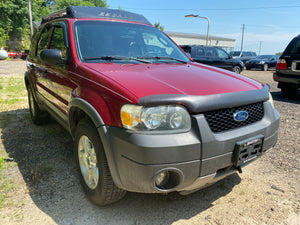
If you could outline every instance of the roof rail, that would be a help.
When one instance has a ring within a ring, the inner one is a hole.
[[[81,6],[68,6],[67,8],[54,12],[42,18],[42,24],[49,21],[59,18],[102,18],[119,20],[123,20],[130,21],[152,25],[143,15],[137,14],[122,10],[109,9],[101,7]]]

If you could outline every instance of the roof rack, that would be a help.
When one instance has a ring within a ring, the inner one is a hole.
[[[67,8],[54,12],[42,18],[42,24],[49,21],[59,18],[101,18],[110,19],[123,20],[130,21],[147,24],[151,25],[151,24],[143,15],[137,14],[122,10],[109,9],[101,7],[81,6],[68,6]]]

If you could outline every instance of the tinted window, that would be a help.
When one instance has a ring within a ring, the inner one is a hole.
[[[271,59],[272,55],[261,55],[256,58],[258,59],[267,60]]]
[[[296,38],[294,39],[293,39],[291,43],[288,46],[285,51],[285,54],[295,54],[300,55],[300,38]]]
[[[42,32],[38,43],[37,55],[39,56],[41,52],[42,51],[48,48],[48,42],[51,32],[51,27],[49,26],[47,27],[45,27]]]
[[[208,47],[207,49],[206,47],[206,56],[209,57],[216,57],[217,55],[216,50],[213,48]]]
[[[217,49],[217,53],[220,58],[228,58],[228,55],[224,50],[220,49],[217,48],[216,51]]]
[[[233,56],[240,56],[240,53],[242,52],[238,51],[237,51],[230,52],[230,55]]]
[[[201,57],[205,56],[205,51],[203,47],[200,47],[196,49],[196,55],[197,57]]]
[[[191,47],[189,46],[181,46],[182,49],[187,53],[191,54]]]

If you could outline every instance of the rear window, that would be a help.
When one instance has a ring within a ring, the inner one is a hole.
[[[294,38],[287,47],[284,53],[287,54],[295,54],[300,55],[300,38]]]

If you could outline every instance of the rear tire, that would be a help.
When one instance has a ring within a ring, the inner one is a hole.
[[[291,87],[287,86],[283,87],[281,87],[281,92],[284,97],[293,98],[295,97],[298,91],[298,88]]]
[[[34,94],[32,87],[29,86],[27,90],[28,92],[28,100],[30,115],[32,120],[34,124],[39,125],[43,124],[47,122],[49,118],[49,116],[47,112],[41,111],[38,105],[37,101],[36,101],[33,92]]]
[[[81,184],[86,195],[90,201],[97,205],[106,205],[117,201],[123,198],[126,193],[126,191],[119,188],[115,185],[111,176],[107,161],[103,147],[100,138],[96,129],[93,123],[89,119],[84,119],[79,122],[76,129],[75,133],[74,146],[75,160]]]

